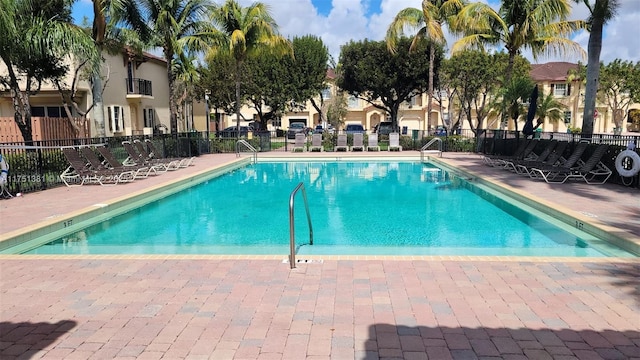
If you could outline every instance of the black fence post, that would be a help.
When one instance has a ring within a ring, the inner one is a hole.
[[[40,182],[40,186],[41,190],[45,190],[47,188],[46,183],[44,171],[43,160],[43,151],[41,147],[42,146],[42,142],[40,141],[36,141],[35,144],[37,147],[37,169],[38,175]]]

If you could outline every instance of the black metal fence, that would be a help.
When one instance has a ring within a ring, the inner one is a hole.
[[[45,141],[35,141],[27,145],[23,143],[0,143],[0,151],[10,167],[8,182],[8,190],[13,193],[24,193],[37,191],[63,185],[59,175],[69,166],[60,148],[64,146],[80,146],[101,145],[108,146],[120,161],[124,161],[128,156],[122,145],[123,141],[151,139],[157,149],[161,149],[167,157],[188,157],[211,153],[232,153],[236,151],[237,138],[226,138],[217,136],[213,133],[199,132],[189,132],[176,135],[133,136],[121,137],[49,140]],[[482,130],[477,133],[467,130],[453,135],[437,136],[441,140],[443,152],[477,152],[491,154],[512,154],[522,136],[512,131]],[[629,178],[621,178],[615,170],[615,158],[631,141],[640,144],[640,136],[631,136],[600,134],[591,137],[591,143],[606,143],[611,145],[603,163],[615,172],[609,182],[639,187],[639,175]],[[260,152],[291,152],[295,141],[282,131],[248,133],[244,139]],[[419,150],[431,141],[435,136],[422,131],[412,131],[400,136],[400,144],[404,150]],[[554,139],[571,143],[567,152],[571,151],[574,144],[583,140],[581,134],[554,133],[549,132],[535,134],[542,140]],[[325,132],[322,136],[323,151],[332,152],[337,144],[337,132]],[[380,150],[387,150],[389,143],[388,135],[379,135]],[[310,132],[306,138],[305,148],[309,149],[312,137]],[[347,134],[348,144],[353,145],[353,134]],[[364,134],[364,145],[366,146],[369,134]],[[438,149],[437,142],[428,148]]]
[[[539,154],[545,146],[545,140],[551,140],[566,141],[570,143],[565,152],[566,157],[574,150],[576,144],[582,141],[588,141],[593,145],[586,151],[584,157],[589,156],[597,144],[610,144],[607,152],[601,161],[606,166],[613,171],[613,175],[608,179],[607,183],[613,183],[636,188],[640,188],[640,174],[630,177],[623,177],[618,174],[615,163],[617,156],[631,144],[640,145],[640,135],[593,134],[590,138],[586,138],[581,134],[566,133],[547,132],[545,133],[537,133],[536,138],[543,140],[533,151]],[[514,153],[520,141],[525,138],[521,135],[511,131],[488,130],[480,132],[477,146],[478,152],[487,154],[510,155]],[[640,154],[640,148],[636,148],[635,151]]]

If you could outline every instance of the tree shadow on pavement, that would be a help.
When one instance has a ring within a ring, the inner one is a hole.
[[[439,360],[456,359],[628,359],[640,356],[640,331],[621,331],[605,330],[601,331],[564,329],[490,328],[485,327],[471,328],[467,327],[417,326],[398,326],[380,323],[369,326],[369,337],[365,342],[362,351],[356,353],[356,358],[361,360],[388,359],[435,359]]]
[[[38,322],[40,323],[22,322],[15,323],[11,322],[0,322],[0,358],[5,360],[12,359],[28,359],[34,357],[39,352],[47,348],[63,335],[77,326],[76,321],[63,320],[55,323]]]

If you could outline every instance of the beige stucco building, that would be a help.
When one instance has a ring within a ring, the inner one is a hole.
[[[437,126],[442,124],[440,107],[434,102],[431,113],[431,121],[427,122],[427,94],[422,94],[415,97],[409,102],[403,103],[400,107],[398,114],[398,123],[402,131],[410,134],[412,130],[433,130]],[[344,94],[347,98],[347,113],[343,120],[342,129],[349,124],[360,124],[368,131],[373,130],[376,125],[387,120],[388,116],[385,111],[374,106],[363,100]],[[268,129],[272,131],[279,129],[287,129],[292,122],[300,122],[306,124],[309,128],[318,125],[323,125],[319,113],[309,100],[301,109],[284,113],[279,122],[268,123]],[[327,86],[321,94],[326,103],[339,94],[335,82],[335,74],[331,68],[327,73]],[[241,110],[241,125],[245,126],[254,121],[255,109],[245,106]],[[236,125],[236,115],[221,115],[220,129]]]
[[[543,64],[532,64],[531,78],[538,84],[541,98],[551,92],[556,99],[567,107],[563,109],[564,121],[552,122],[547,118],[541,126],[543,131],[566,132],[569,128],[581,128],[584,108],[584,87],[581,80],[577,79],[569,81],[568,70],[577,68],[578,64],[563,62],[552,62]],[[434,99],[432,104],[430,116],[427,116],[428,110],[428,97],[425,93],[414,97],[411,101],[401,104],[398,115],[398,125],[403,133],[410,134],[412,130],[418,130],[425,133],[432,133],[437,126],[449,125],[446,120],[450,115],[447,111],[448,104],[445,98],[441,104]],[[386,112],[360,99],[347,95],[347,102],[348,112],[344,119],[344,126],[353,123],[361,124],[366,130],[371,130],[378,124],[388,118]],[[321,123],[319,114],[309,101],[304,108],[298,111],[286,113],[282,118],[280,123],[269,124],[269,131],[278,128],[287,129],[292,122],[304,122],[309,128]],[[594,124],[594,133],[613,133],[615,125],[613,121],[611,109],[605,104],[599,103],[595,105],[599,113]],[[335,74],[331,70],[327,74],[327,87],[323,93],[323,99],[329,99],[333,96],[337,96],[337,90],[334,84]],[[245,106],[242,110],[245,120],[241,121],[243,125],[248,125],[254,118],[254,110]],[[500,123],[498,118],[485,119],[485,127],[492,129],[499,129]],[[235,125],[235,115],[229,116],[222,115],[222,128]],[[625,123],[622,131],[640,131],[638,127],[626,121],[629,115],[625,114]],[[518,129],[522,129],[526,120],[522,116],[518,122]],[[640,110],[640,104],[635,103],[629,107],[630,112],[634,109]],[[508,130],[515,130],[515,124],[511,120],[507,126]],[[463,121],[462,129],[470,129],[469,121]]]
[[[116,55],[104,54],[103,75],[106,81],[103,97],[106,136],[149,135],[155,132],[169,132],[169,91],[165,60],[148,53],[140,55],[125,51]],[[538,85],[541,97],[552,92],[566,107],[564,111],[564,121],[550,122],[547,118],[541,127],[545,131],[565,132],[568,128],[581,128],[584,105],[584,88],[580,80],[568,81],[568,71],[578,66],[577,64],[561,62],[532,65],[531,76]],[[445,119],[449,116],[446,101],[441,104],[434,100],[428,117],[427,94],[422,94],[401,105],[398,114],[398,125],[402,133],[409,135],[414,129],[429,135],[439,126],[445,125]],[[360,124],[369,132],[388,118],[386,112],[360,99],[346,95],[348,111],[342,128],[354,123]],[[65,118],[61,96],[51,84],[43,84],[41,91],[30,98],[33,117]],[[178,132],[194,130],[199,131],[207,130],[205,115],[205,105],[203,101],[192,101],[181,107],[178,125]],[[308,101],[303,108],[284,114],[279,122],[269,122],[268,130],[287,129],[292,122],[301,122],[312,128],[321,123],[320,114]],[[610,109],[605,104],[597,104],[598,116],[594,124],[594,133],[612,133],[614,126]],[[78,83],[78,101],[80,109],[86,111],[92,103],[91,86],[85,78]],[[13,119],[13,107],[9,92],[0,92],[0,119]],[[330,69],[327,73],[327,86],[322,95],[325,100],[339,96],[335,84],[335,73]],[[219,114],[218,131],[236,124],[235,115]],[[244,106],[241,110],[243,117],[240,125],[249,125],[256,117],[254,108]],[[87,115],[91,136],[98,135],[98,127],[94,120],[94,114],[91,110]],[[485,122],[487,128],[496,130],[500,126],[499,122],[490,119]],[[623,131],[640,131],[632,124],[625,122]],[[212,131],[216,131],[216,121],[211,121],[208,128]],[[71,71],[65,80],[70,85],[73,79]],[[640,110],[640,104],[631,104],[630,109]],[[461,129],[470,129],[469,124],[465,120]],[[521,118],[517,128],[522,129],[525,120]],[[7,72],[0,62],[0,73]],[[508,129],[516,128],[511,120]],[[216,109],[209,109],[212,114]]]
[[[531,76],[534,81],[538,84],[540,92],[540,97],[548,95],[550,93],[560,102],[565,105],[564,114],[564,120],[559,122],[550,122],[545,119],[544,128],[545,131],[555,131],[563,132],[570,128],[581,128],[583,121],[585,88],[582,79],[574,79],[570,81],[569,72],[578,68],[578,64],[566,62],[551,62],[549,63],[532,65]],[[612,111],[608,105],[597,101],[596,105],[597,115],[594,122],[594,133],[613,133],[616,126],[613,120]],[[638,131],[628,121],[628,113],[625,113],[622,131]],[[636,109],[640,109],[640,104],[636,103],[630,105],[627,112]]]
[[[155,131],[168,132],[170,127],[169,90],[165,60],[148,53],[138,54],[124,50],[121,54],[102,54],[105,60],[102,70],[104,85],[103,99],[105,124],[104,128],[106,136],[141,135],[149,135]],[[44,83],[40,91],[36,94],[30,97],[33,117],[44,117],[66,119],[62,98],[57,89],[51,83]],[[184,106],[178,124],[178,132],[206,128],[204,102],[194,102]],[[76,98],[81,111],[86,111],[92,104],[91,85],[85,77],[78,82]],[[13,118],[14,112],[9,91],[0,92],[0,118]],[[97,136],[99,124],[94,122],[94,109],[87,113],[91,136]],[[72,84],[74,71],[70,71],[65,80],[65,84]],[[0,62],[0,73],[6,73],[6,66]],[[79,116],[76,112],[72,116]]]

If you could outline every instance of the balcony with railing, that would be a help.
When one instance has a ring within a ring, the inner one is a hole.
[[[136,78],[127,78],[126,81],[127,97],[135,97],[146,96],[153,97],[152,86],[152,81],[148,80]]]

